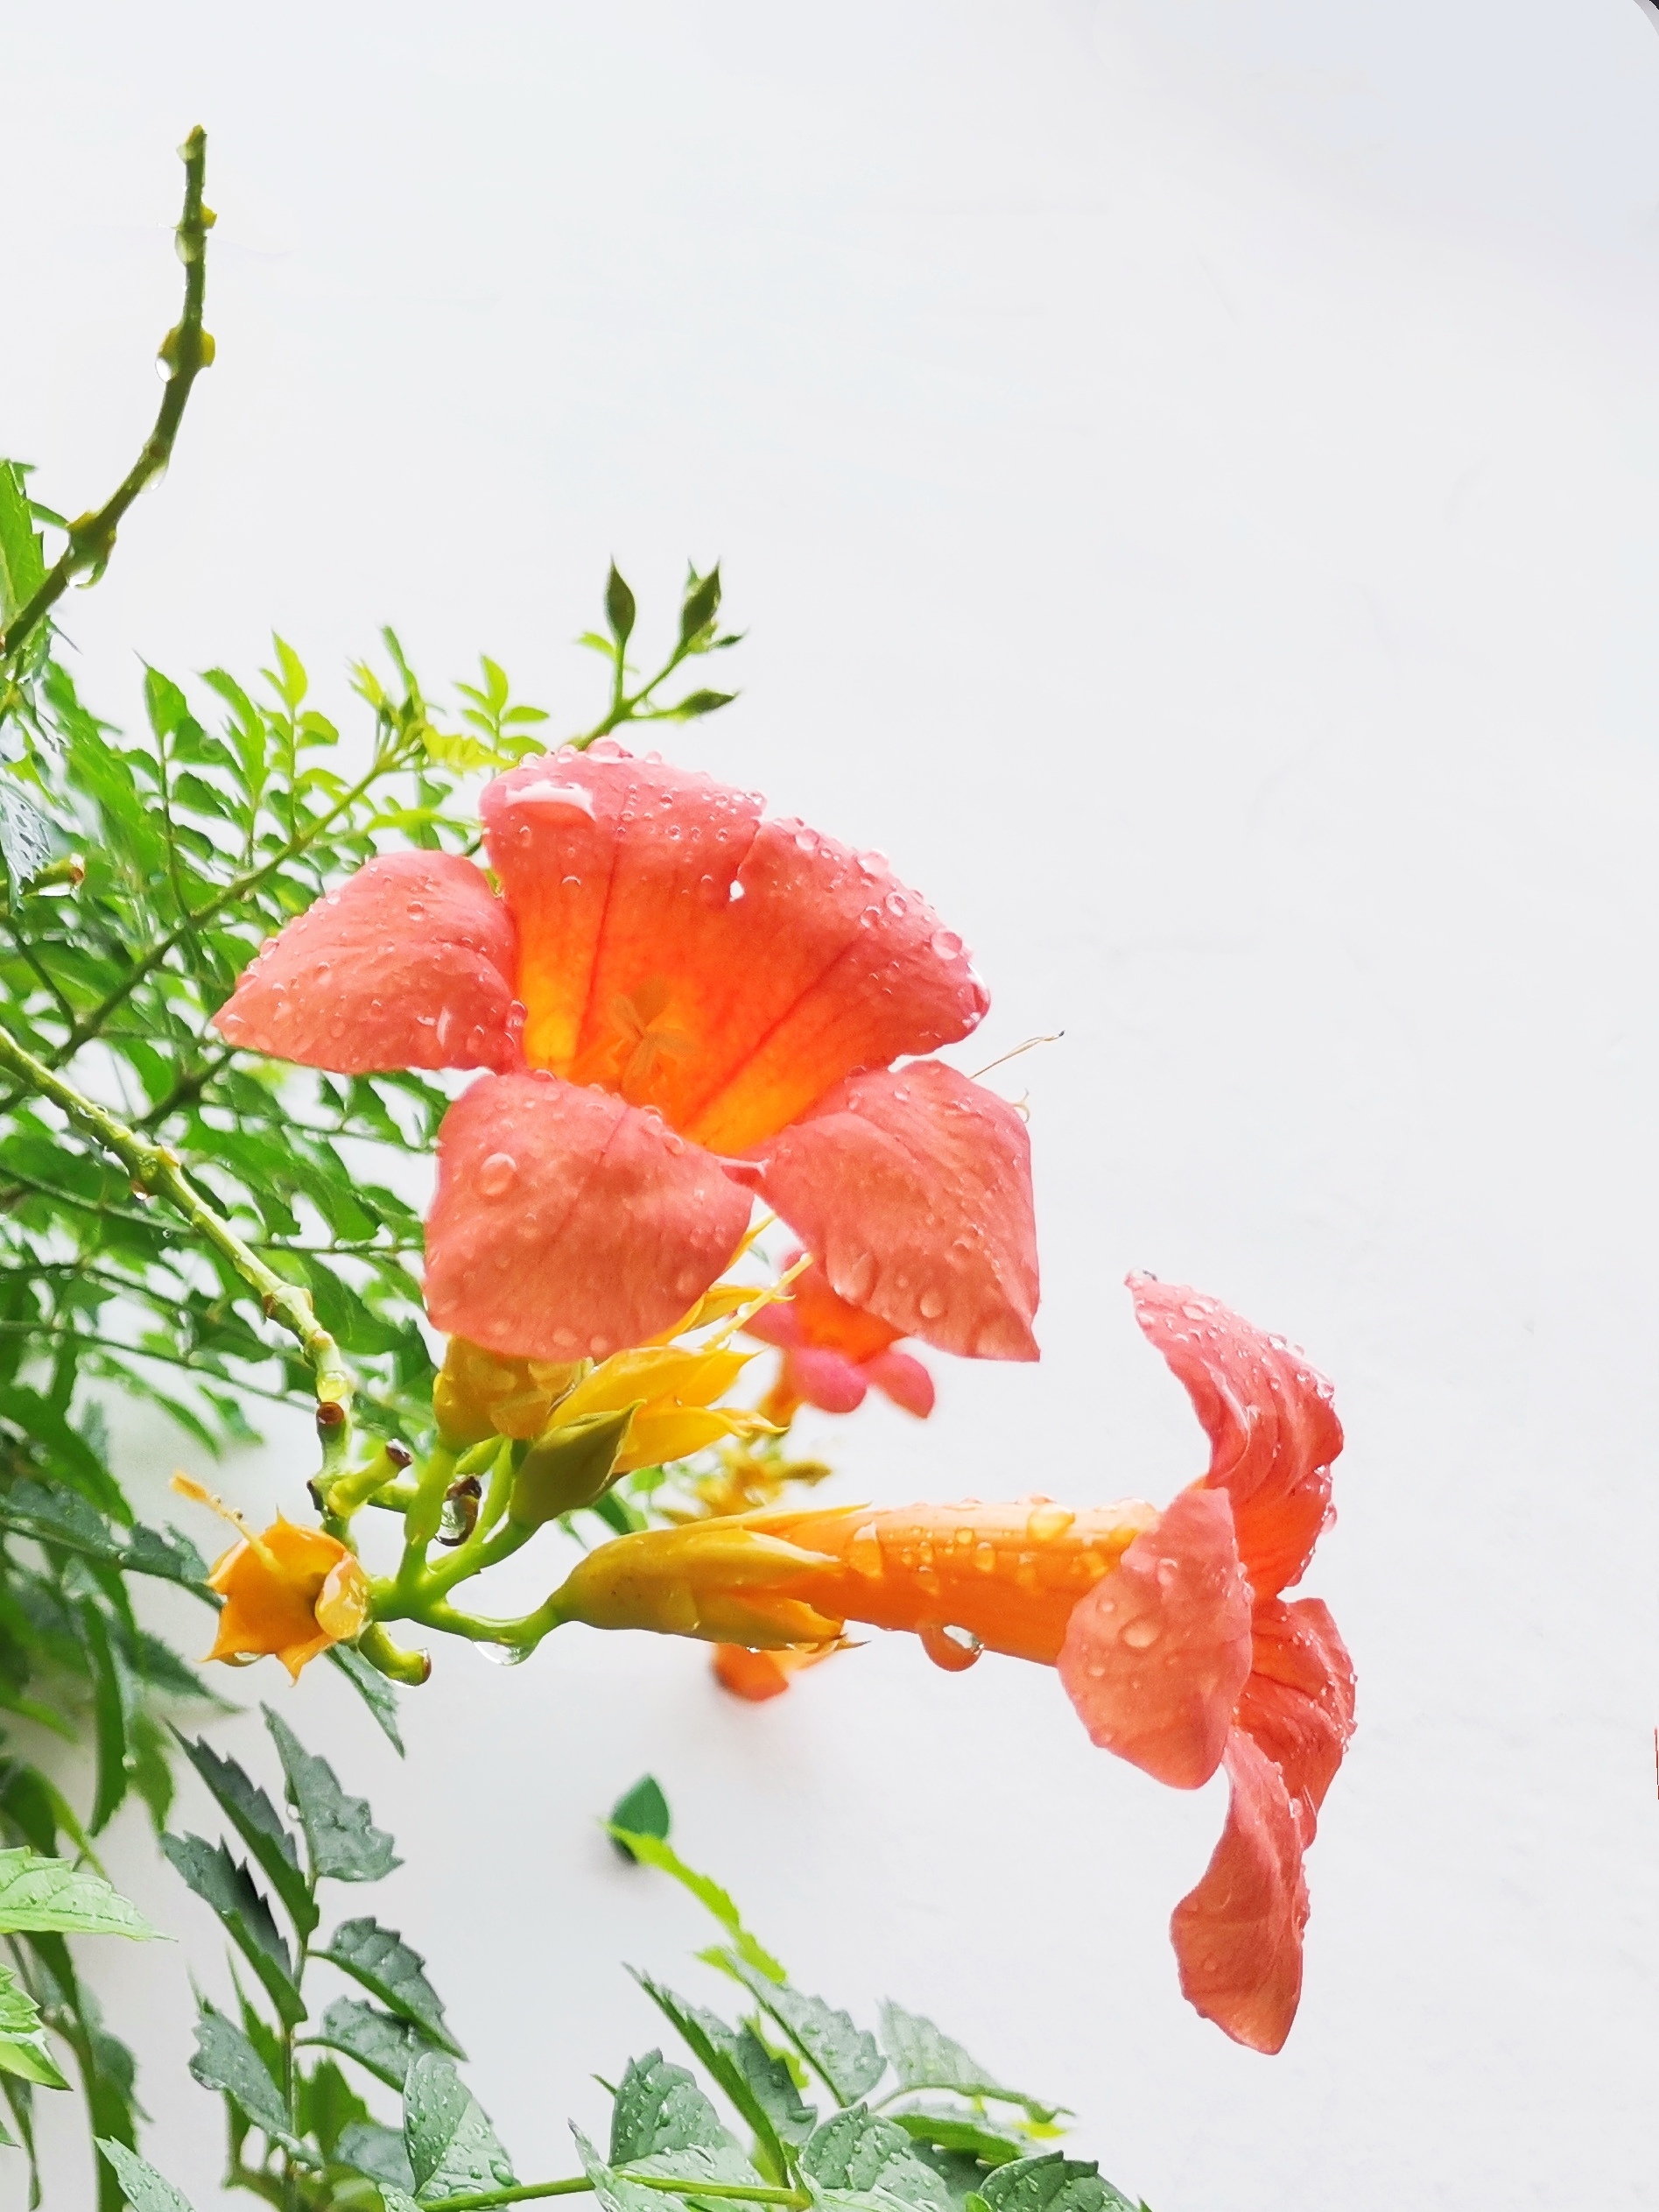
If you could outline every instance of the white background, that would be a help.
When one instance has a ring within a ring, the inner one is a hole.
[[[1038,1030],[1066,1034],[1004,1074],[1030,1090],[1046,1270],[1040,1369],[942,1369],[929,1427],[880,1408],[828,1434],[847,1496],[1169,1493],[1203,1465],[1200,1437],[1117,1287],[1131,1265],[1198,1284],[1304,1342],[1336,1381],[1351,1441],[1315,1572],[1358,1658],[1362,1726],[1315,1847],[1305,2002],[1283,2057],[1238,2051],[1182,2004],[1163,1924],[1220,1831],[1220,1787],[1183,1799],[1089,1750],[1050,1675],[995,1659],[960,1680],[882,1639],[761,1711],[721,1701],[692,1647],[573,1632],[515,1674],[443,1648],[401,1768],[329,1681],[247,1676],[369,1793],[410,1854],[384,1906],[425,1951],[521,2173],[569,2171],[563,2122],[658,2030],[619,1959],[705,1986],[691,1901],[609,1859],[594,1819],[646,1766],[667,1786],[686,1854],[727,1877],[802,1980],[868,2013],[883,1992],[936,2014],[990,2064],[1077,2107],[1079,2144],[1161,2212],[1655,2205],[1655,1799],[1654,817],[1659,795],[1659,31],[1641,0],[850,0],[233,8],[12,4],[3,43],[8,294],[0,444],[39,463],[41,496],[75,512],[125,468],[155,401],[147,359],[176,309],[174,144],[197,119],[212,131],[210,323],[220,339],[166,486],[132,517],[108,581],[67,612],[99,703],[130,714],[139,652],[172,671],[256,666],[275,623],[343,701],[342,664],[391,618],[435,683],[489,650],[569,729],[592,717],[598,667],[573,650],[614,550],[660,637],[685,558],[725,560],[744,700],[675,748],[858,844],[879,843],[975,947],[996,1003],[967,1067]],[[189,1959],[222,1988],[207,1922],[123,1815],[114,1863],[185,1948],[101,1954],[115,2024],[144,2043],[152,2152],[203,2206],[216,2202],[217,2111],[186,2080]],[[250,1505],[299,1501],[310,1452],[301,1434],[224,1478]],[[90,2197],[67,2098],[54,2121],[54,2212]],[[137,1426],[123,1472],[151,1498],[179,1448]]]

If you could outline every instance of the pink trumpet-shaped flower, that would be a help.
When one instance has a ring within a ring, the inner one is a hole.
[[[895,1349],[902,1333],[875,1315],[848,1303],[832,1290],[820,1266],[813,1263],[792,1279],[789,1298],[762,1307],[744,1323],[745,1333],[778,1349],[783,1356],[779,1377],[759,1409],[771,1420],[784,1426],[803,1402],[833,1413],[850,1412],[861,1405],[872,1385],[907,1412],[925,1419],[934,1408],[935,1391],[931,1375],[915,1356]],[[786,1257],[790,1268],[803,1256],[798,1251]]]
[[[427,1238],[426,1304],[435,1325],[502,1355],[552,1360],[603,1356],[668,1329],[721,1273],[742,1241],[756,1193],[802,1236],[836,1293],[903,1334],[969,1356],[1031,1360],[1037,1278],[1026,1131],[1012,1108],[937,1060],[893,1062],[961,1039],[988,1004],[958,940],[876,855],[858,855],[795,821],[763,821],[760,799],[606,741],[529,761],[489,785],[481,807],[498,892],[469,859],[426,852],[376,858],[282,931],[250,967],[214,1022],[230,1042],[341,1074],[444,1067],[485,1069],[445,1117]]]

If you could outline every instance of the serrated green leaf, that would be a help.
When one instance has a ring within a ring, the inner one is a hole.
[[[316,2156],[292,2132],[281,2093],[251,2041],[233,2022],[210,2008],[203,2008],[196,2025],[197,2048],[188,2070],[202,2086],[228,2095],[246,2119],[302,2165],[315,2166]]]
[[[402,1863],[394,1854],[391,1835],[374,1827],[368,1802],[344,1793],[329,1764],[307,1752],[282,1718],[267,1706],[261,1708],[284,1768],[289,1803],[306,1832],[314,1876],[355,1883],[378,1881]]]
[[[729,2145],[732,2139],[689,2071],[664,2060],[659,2048],[630,2061],[614,2099],[608,2157],[612,2166],[631,2166],[662,2152],[672,2152],[696,2145],[712,2148]]]
[[[332,2060],[324,2060],[308,2074],[296,2073],[296,2111],[298,2132],[304,2138],[315,2141],[326,2159],[331,2156],[348,2127],[369,2122],[370,2116],[365,2102],[354,2091],[343,2073]]]
[[[1056,2151],[1004,2165],[986,2177],[980,2192],[993,2212],[1136,2212],[1131,2201],[1100,2175],[1097,2162],[1072,2159]]]
[[[671,1832],[671,1816],[665,1795],[653,1776],[644,1776],[620,1798],[610,1812],[609,1826],[613,1844],[619,1854],[633,1863],[636,1856],[619,1833],[646,1835],[665,1842]]]
[[[193,1743],[175,1729],[172,1731],[181,1750],[271,1883],[302,1938],[308,1938],[318,1923],[319,1913],[299,1863],[297,1849],[271,1800],[236,1762],[222,1756],[200,1738]]]
[[[683,2201],[671,2193],[650,2189],[619,2177],[601,2157],[587,2136],[573,2124],[571,2131],[585,2173],[589,2180],[600,2212],[683,2212]]]
[[[772,2173],[780,2176],[788,2170],[784,2145],[798,2145],[810,2138],[817,2121],[816,2111],[803,2103],[785,2061],[769,2053],[749,2028],[734,2029],[719,2017],[638,1973],[635,1977],[754,2132],[761,2155]]]
[[[222,1843],[214,1847],[197,1836],[166,1834],[158,1839],[162,1852],[189,1887],[213,1910],[259,1979],[286,2025],[295,2025],[307,2015],[296,1985],[292,1959],[266,1900],[251,1878],[246,1865],[235,1861]]]
[[[376,1723],[401,1758],[404,1749],[397,1723],[397,1697],[394,1685],[370,1665],[352,1645],[337,1644],[329,1647],[327,1656],[358,1693]]]
[[[306,2042],[326,2046],[354,2059],[388,2086],[401,2093],[412,2060],[429,2046],[420,2030],[409,2021],[380,2011],[359,2000],[341,1997],[327,2006],[316,2035]]]
[[[1044,2125],[1052,2123],[1061,2108],[1001,2085],[956,2042],[929,2020],[888,2001],[881,2008],[881,2039],[901,2087],[907,2090],[945,2089],[967,2096],[1014,2104],[1023,2108],[1031,2120]]]
[[[949,2194],[939,2176],[914,2153],[908,2134],[892,2122],[859,2104],[832,2116],[816,2131],[799,2156],[802,2175],[822,2190],[880,2196],[918,2208],[918,2212],[952,2212]]]
[[[70,2085],[53,2059],[36,2004],[9,1967],[0,1962],[0,2070],[23,2080],[53,2089],[67,2089]]]
[[[404,1943],[397,1932],[382,1928],[373,1919],[365,1917],[341,1924],[326,1948],[316,1953],[353,1977],[397,2015],[414,2023],[433,2042],[459,2059],[466,2056],[444,2024],[442,2004],[425,1976],[423,1957]]]
[[[886,2061],[873,2034],[856,2027],[848,2014],[785,1984],[775,1983],[756,1973],[739,1954],[718,1951],[709,1957],[750,1990],[842,2106],[850,2106],[873,2088],[886,2070]]]
[[[515,2178],[509,2159],[482,2106],[460,2081],[452,2061],[445,2054],[425,2051],[411,2063],[404,2089],[404,2139],[418,2201],[512,2185]]]
[[[180,2191],[140,2156],[116,2139],[99,2138],[96,2147],[115,2174],[133,2212],[193,2212],[193,2208]]]
[[[786,1971],[746,1928],[733,1899],[717,1883],[687,1866],[666,1842],[656,1835],[629,1830],[613,1822],[608,1825],[608,1832],[636,1859],[669,1874],[692,1893],[734,1937],[735,1955],[760,1976],[782,1985],[786,1981]]]
[[[415,2200],[408,2193],[414,2184],[401,2132],[370,2120],[351,2124],[345,2129],[334,2149],[335,2161],[368,2176],[380,2185],[387,2212],[395,2212],[396,2206],[414,2206]]]
[[[16,1932],[122,1935],[135,1940],[158,1940],[158,1931],[98,1873],[22,1848],[0,1851],[0,1933]]]

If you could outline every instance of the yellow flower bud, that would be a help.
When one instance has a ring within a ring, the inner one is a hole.
[[[818,1586],[834,1586],[840,1571],[837,1560],[798,1547],[735,1520],[728,1519],[629,1534],[599,1546],[583,1560],[552,1601],[560,1617],[601,1629],[640,1629],[759,1648],[825,1643],[840,1636],[841,1622],[817,1611],[811,1601]]]

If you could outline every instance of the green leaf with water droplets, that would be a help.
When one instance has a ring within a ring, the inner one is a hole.
[[[302,2164],[314,2166],[316,2157],[292,2131],[280,2091],[250,2039],[226,2017],[205,2006],[196,2022],[197,2051],[190,2064],[190,2073],[203,2086],[227,2095],[246,2119]]]
[[[883,2197],[924,2212],[952,2212],[950,2195],[938,2173],[916,2156],[908,2134],[891,2121],[872,2113],[861,2103],[832,2116],[817,2131],[800,2154],[801,2174],[821,2190]]]
[[[308,1937],[317,1925],[318,1913],[298,1857],[296,1847],[271,1800],[235,1760],[223,1757],[203,1740],[191,1741],[176,1729],[172,1731],[181,1750],[275,1888],[302,1937]]]
[[[166,1834],[158,1838],[161,1850],[193,1891],[207,1902],[254,1970],[285,2023],[294,2026],[307,2016],[295,1982],[292,1962],[267,1901],[252,1879],[245,1864],[235,1861],[222,1843],[213,1846],[199,1836]]]
[[[1004,2165],[985,2178],[980,2191],[993,2212],[1135,2212],[1134,2203],[1099,2174],[1098,2162],[1072,2159],[1056,2151]]]
[[[306,1831],[314,1875],[353,1883],[378,1881],[402,1863],[395,1855],[391,1835],[374,1827],[368,1801],[345,1793],[327,1761],[307,1752],[285,1722],[267,1706],[261,1708],[285,1769],[288,1801]]]
[[[427,2051],[412,2063],[404,2089],[404,2140],[418,2201],[512,2185],[515,2177],[507,2155],[479,2102],[460,2081],[450,2058]]]
[[[780,2177],[788,2168],[784,2145],[805,2142],[816,2123],[816,2112],[803,2105],[785,2063],[768,2053],[749,2029],[735,2030],[716,2016],[636,1972],[635,1977],[753,2131],[768,2167]]]
[[[630,2166],[661,2152],[671,2152],[694,2145],[710,2147],[728,2145],[731,2139],[709,2102],[688,2070],[665,2061],[660,2049],[653,2049],[642,2058],[631,2059],[614,2098],[608,2159],[613,2166]]]
[[[875,2086],[886,2069],[886,2061],[873,2034],[858,2028],[847,2013],[787,1985],[768,1982],[735,1953],[721,1951],[706,1955],[749,1989],[843,2107],[852,2105]]]
[[[354,2059],[388,2086],[402,2093],[410,2066],[422,2051],[431,2047],[421,2031],[410,2022],[380,2011],[359,2000],[340,1997],[327,2006],[316,2035],[305,2040],[326,2046]]]
[[[113,1934],[137,1940],[157,1940],[158,1931],[98,1873],[19,1847],[0,1852],[0,1932]]]
[[[369,1663],[352,1645],[336,1644],[329,1648],[327,1657],[346,1677],[362,1699],[370,1714],[401,1758],[404,1749],[397,1722],[397,1697],[394,1685]]]
[[[113,2171],[133,2212],[193,2212],[189,2201],[173,2184],[125,2145],[113,2138],[97,2138],[95,2146]]]
[[[0,2070],[20,2080],[64,2090],[70,2087],[51,2051],[36,2004],[9,1967],[0,1962]]]
[[[914,2015],[888,2000],[881,2008],[881,2040],[902,2087],[908,2090],[947,2089],[963,2096],[1018,2105],[1037,2123],[1048,2125],[1064,2108],[1044,2103],[1023,2092],[1003,2087],[959,2044],[923,2016]]]
[[[412,2022],[435,2044],[459,2058],[466,2056],[444,2024],[442,2004],[424,1976],[425,1960],[403,1941],[398,1932],[383,1929],[370,1917],[345,1922],[336,1930],[327,1947],[315,1953],[348,1974],[399,2016]]]

